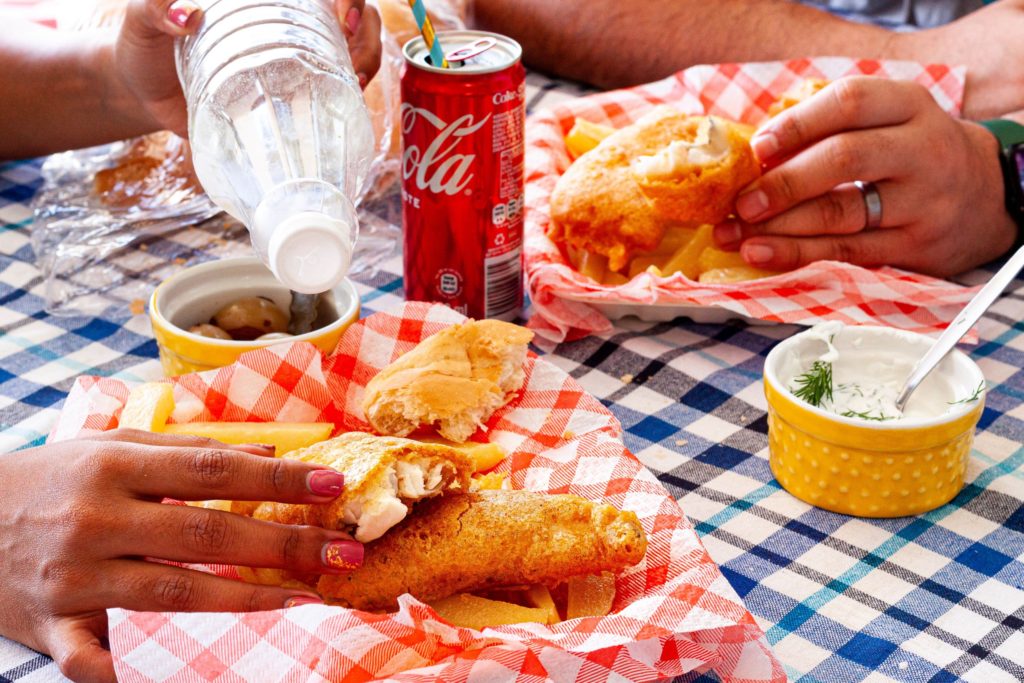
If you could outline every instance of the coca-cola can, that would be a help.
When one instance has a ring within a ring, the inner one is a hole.
[[[410,40],[403,48],[405,61],[401,77],[402,187],[404,235],[404,283],[406,299],[443,303],[472,318],[517,318],[523,302],[522,247],[523,242],[525,77],[519,44],[504,36],[483,31],[459,30],[438,33],[438,39],[446,50],[450,68],[433,67],[423,37]]]

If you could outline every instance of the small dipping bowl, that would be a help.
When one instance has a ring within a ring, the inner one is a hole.
[[[768,408],[769,465],[777,481],[792,495],[819,508],[860,517],[898,517],[928,512],[950,501],[961,490],[975,428],[984,408],[984,389],[975,401],[950,404],[935,397],[949,394],[958,399],[972,396],[985,380],[979,366],[957,349],[947,356],[912,395],[905,414],[914,415],[896,420],[876,422],[842,416],[813,406],[792,394],[788,387],[792,378],[808,370],[827,349],[822,339],[805,332],[782,341],[766,356],[764,382]],[[914,362],[922,357],[934,340],[923,335],[879,326],[846,326],[832,339],[841,359],[846,352],[895,363],[908,374]],[[929,402],[949,409],[941,414],[915,415]]]
[[[350,280],[345,279],[321,298],[321,316],[334,321],[311,332],[286,339],[243,341],[215,339],[192,333],[187,330],[194,325],[207,322],[222,307],[244,297],[259,296],[270,298],[282,311],[289,312],[292,294],[257,257],[242,257],[208,262],[187,268],[164,281],[155,290],[150,301],[150,316],[164,373],[170,377],[229,365],[245,352],[285,342],[306,341],[314,344],[326,354],[333,352],[343,331],[358,319],[360,311],[359,295]]]

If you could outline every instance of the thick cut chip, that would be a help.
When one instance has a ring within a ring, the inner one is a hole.
[[[699,228],[691,239],[680,247],[666,262],[662,270],[664,276],[669,276],[677,272],[681,272],[689,279],[696,280],[700,273],[699,258],[702,252],[713,245],[713,229],[711,225],[704,225]]]
[[[780,274],[776,271],[770,271],[746,265],[743,266],[725,267],[712,269],[702,272],[699,278],[699,282],[707,284],[726,284],[759,279]]]
[[[527,591],[527,600],[532,607],[546,611],[548,624],[554,624],[560,622],[560,615],[550,591],[545,585],[531,585]]]
[[[488,627],[530,622],[547,623],[548,616],[545,610],[520,606],[511,603],[493,600],[466,594],[458,594],[430,603],[431,607],[444,619],[457,626],[481,630]]]
[[[594,148],[603,140],[613,133],[615,129],[609,126],[593,123],[584,119],[577,118],[572,128],[566,136],[565,141],[567,149],[571,156],[575,159]]]
[[[300,448],[304,448],[329,438],[335,426],[331,423],[284,423],[270,422],[266,423],[246,422],[197,422],[193,423],[166,425],[165,433],[207,437],[229,444],[262,444],[275,446],[277,455],[279,456]]]
[[[132,389],[119,419],[119,427],[136,429],[154,432],[164,431],[167,420],[174,409],[173,387],[170,383],[158,382],[149,382],[137,386]]]
[[[499,444],[489,442],[485,443],[473,442],[458,443],[438,437],[427,437],[420,440],[425,443],[440,444],[458,450],[466,455],[474,462],[474,472],[481,472],[491,469],[507,457],[507,453]]]
[[[612,573],[604,572],[598,575],[591,575],[571,577],[568,581],[567,620],[583,617],[605,616],[610,612],[615,595],[615,582]]]

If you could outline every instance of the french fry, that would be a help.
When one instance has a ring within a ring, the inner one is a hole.
[[[718,249],[714,247],[707,247],[701,253],[698,259],[698,266],[700,273],[716,269],[742,267],[747,267],[748,265],[738,251],[726,251]]]
[[[614,271],[609,271],[601,282],[605,285],[619,286],[629,282],[629,278],[622,274]]]
[[[660,275],[660,270],[657,266],[665,260],[661,257],[656,255],[645,255],[635,257],[631,260],[629,268],[629,280],[651,268],[658,270]]]
[[[724,284],[759,279],[779,274],[779,272],[765,270],[747,265],[740,266],[717,268],[711,269],[701,273],[699,277],[699,282],[711,284]]]
[[[486,474],[477,474],[472,477],[470,483],[470,491],[491,490],[499,490],[503,488],[507,476],[503,473],[488,473]]]
[[[579,264],[576,268],[580,273],[592,279],[597,282],[601,282],[608,271],[608,260],[605,256],[588,251],[581,250]]]
[[[174,409],[173,387],[170,383],[158,382],[147,382],[133,388],[130,393],[119,419],[119,427],[136,429],[154,432],[164,431],[167,420]]]
[[[474,463],[474,472],[480,472],[491,469],[508,456],[506,452],[498,443],[490,443],[466,442],[461,444],[449,441],[440,437],[425,437],[418,440],[427,443],[433,443],[445,445],[459,450],[471,458]]]
[[[488,627],[529,622],[547,623],[548,613],[545,609],[531,608],[500,601],[492,600],[467,594],[458,594],[433,602],[430,606],[444,619],[457,626],[481,630]]]
[[[687,244],[693,238],[697,231],[695,228],[688,228],[677,226],[672,226],[667,229],[661,241],[656,249],[652,253],[663,257],[667,257],[673,254],[679,249]],[[663,267],[663,263],[658,266]]]
[[[614,128],[591,122],[584,119],[577,118],[565,139],[566,147],[573,159],[577,158],[595,147],[615,130]]]
[[[215,439],[227,444],[261,444],[274,445],[278,456],[328,439],[334,429],[333,423],[284,423],[270,422],[266,423],[244,422],[197,422],[195,423],[166,425],[165,432],[171,434],[193,435]]]
[[[712,225],[704,225],[699,228],[691,239],[681,247],[669,258],[661,269],[664,275],[669,276],[681,271],[688,278],[695,280],[699,277],[700,271],[698,261],[701,253],[713,244]]]
[[[190,501],[185,504],[190,506],[203,508],[213,510],[229,512],[245,516],[252,516],[256,509],[261,503],[258,501],[241,501],[219,500],[209,500],[205,501]]]
[[[615,587],[614,576],[607,571],[599,575],[576,576],[568,578],[568,592],[566,614],[566,620],[582,617],[603,616],[608,614],[611,610],[615,595]]]
[[[302,590],[311,593],[316,593],[315,587],[295,579],[287,570],[266,568],[254,568],[243,566],[235,566],[240,578],[247,583],[274,586],[279,586],[283,588]]]
[[[547,613],[547,624],[557,624],[560,620],[560,616],[550,591],[545,585],[533,585],[528,588],[526,595],[528,603],[533,607],[543,610]]]

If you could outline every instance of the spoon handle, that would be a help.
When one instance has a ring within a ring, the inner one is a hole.
[[[980,318],[1024,267],[1024,247],[1021,247],[995,274],[964,308],[953,322],[948,326],[922,358],[917,362],[905,383],[902,391],[896,402],[897,407],[902,411],[912,393],[924,379],[953,348],[962,337]]]

